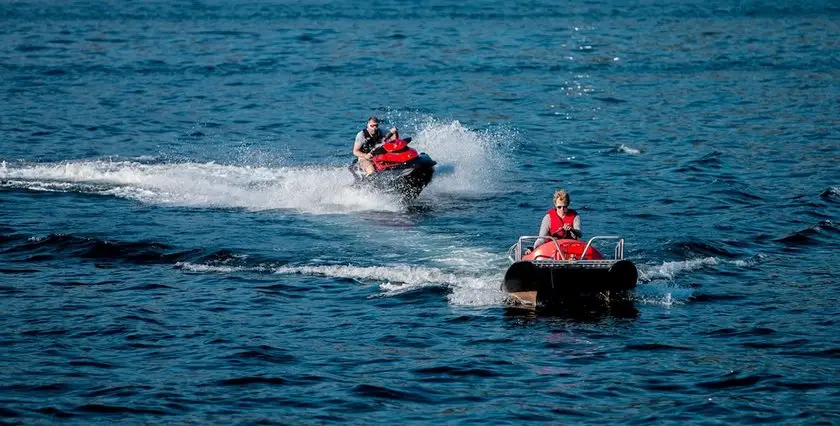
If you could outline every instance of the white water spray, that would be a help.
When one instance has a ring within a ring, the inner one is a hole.
[[[352,187],[353,177],[343,166],[289,166],[267,167],[255,165],[228,165],[211,162],[152,163],[146,157],[120,161],[104,160],[79,160],[56,163],[25,163],[12,165],[3,160],[0,164],[0,185],[42,191],[93,193],[137,200],[149,204],[204,208],[240,208],[250,210],[286,209],[311,214],[337,214],[367,211],[401,211],[404,207],[394,197]],[[484,192],[490,189],[501,157],[492,150],[493,139],[466,128],[456,121],[447,125],[428,119],[411,144],[421,151],[428,151],[444,170],[448,168],[451,173],[436,177],[431,188],[432,192],[461,193]]]

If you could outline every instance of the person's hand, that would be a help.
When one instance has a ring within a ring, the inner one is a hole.
[[[532,249],[528,248],[527,248],[524,253],[526,255],[530,254],[532,251]]]
[[[565,225],[564,225],[562,229],[565,231],[569,231],[571,229],[571,225],[567,224]]]
[[[398,129],[396,127],[392,127],[389,131],[390,133],[395,134],[397,133]]]
[[[373,158],[373,154],[371,153],[367,153],[365,156],[366,159],[371,160]]]

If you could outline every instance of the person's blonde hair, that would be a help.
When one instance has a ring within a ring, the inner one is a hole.
[[[558,206],[558,200],[561,200],[563,203],[563,205],[569,205],[570,203],[570,198],[567,192],[563,189],[558,189],[554,194],[553,199],[555,207],[557,204]]]

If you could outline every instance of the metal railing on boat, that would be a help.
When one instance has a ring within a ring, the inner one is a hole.
[[[560,254],[561,260],[535,260],[534,263],[547,262],[555,264],[559,262],[582,264],[591,263],[595,264],[612,263],[624,259],[624,238],[617,236],[595,236],[589,239],[585,247],[580,256],[581,259],[565,259],[558,242],[560,239],[549,236],[520,236],[517,243],[511,246],[508,251],[508,260],[512,263],[522,260],[523,246],[523,242],[543,240],[550,240],[554,245],[556,252]],[[583,259],[587,253],[593,246],[593,242],[598,241],[604,241],[606,240],[612,240],[616,241],[616,245],[614,249],[614,259],[610,260],[587,260]]]

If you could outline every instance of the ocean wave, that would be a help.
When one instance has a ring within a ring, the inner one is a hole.
[[[823,244],[833,240],[830,236],[840,234],[840,226],[830,220],[823,220],[816,224],[801,230],[796,231],[774,241],[776,241],[790,247],[810,246],[814,246]]]
[[[824,199],[837,200],[840,196],[840,187],[838,186],[833,186],[826,189],[822,192],[821,191],[820,197]]]
[[[51,234],[44,236],[33,236],[24,240],[18,239],[2,251],[8,257],[25,261],[29,260],[34,261],[33,257],[65,253],[77,258],[99,260],[116,260],[139,264],[160,264],[173,263],[190,256],[194,255],[197,251],[187,250],[177,250],[165,244],[152,241],[117,241],[63,234]]]

